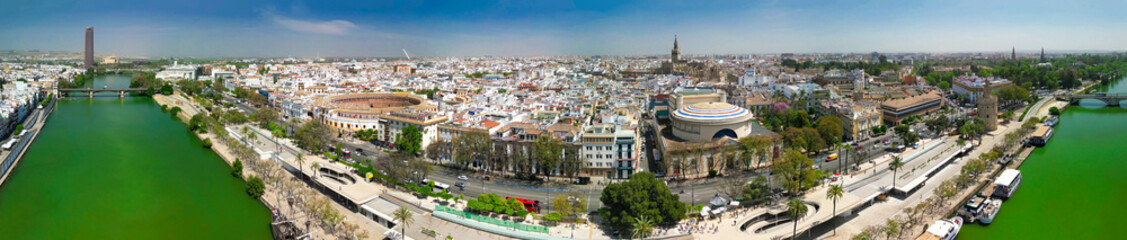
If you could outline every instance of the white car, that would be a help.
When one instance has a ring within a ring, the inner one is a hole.
[[[457,179],[462,180],[468,180],[468,177],[464,175],[460,175],[462,176],[458,176]]]

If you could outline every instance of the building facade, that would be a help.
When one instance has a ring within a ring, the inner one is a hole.
[[[900,99],[886,101],[881,104],[882,118],[885,122],[891,125],[900,124],[902,120],[912,116],[920,115],[932,112],[938,110],[943,104],[943,98],[936,92],[931,92],[921,95]]]

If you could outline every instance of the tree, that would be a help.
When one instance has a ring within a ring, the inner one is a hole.
[[[841,142],[844,131],[843,126],[842,120],[835,116],[825,116],[818,119],[816,128],[824,142],[826,146],[833,146],[840,142]]]
[[[241,177],[242,175],[243,166],[241,161],[237,158],[236,158],[232,165],[232,175],[236,177]]]
[[[299,172],[303,172],[303,167],[305,160],[303,153],[300,153],[300,152],[296,154],[295,160],[298,165],[299,169]]]
[[[780,158],[775,160],[772,166],[772,171],[783,179],[784,188],[793,195],[799,195],[801,191],[809,188],[815,185],[818,178],[821,178],[813,168],[814,162],[803,154],[795,150],[789,150]]]
[[[808,213],[808,209],[804,201],[802,201],[801,197],[795,197],[790,200],[787,205],[788,209],[787,212],[792,218],[794,225],[792,232],[792,239],[797,238],[797,224],[800,219],[804,218],[807,213]]]
[[[264,193],[265,185],[262,179],[256,176],[251,175],[249,179],[247,180],[246,185],[246,191],[248,195],[255,199],[259,199]]]
[[[270,107],[261,107],[251,114],[250,119],[255,122],[257,122],[263,126],[264,126],[268,123],[276,122],[279,118],[279,114],[278,111]]]
[[[294,134],[296,140],[302,145],[309,148],[316,153],[319,152],[324,148],[329,146],[332,136],[331,130],[325,125],[319,121],[309,121],[303,124]]]
[[[945,91],[952,89],[950,83],[946,81],[942,81],[937,84],[937,87]]]
[[[894,235],[899,236],[900,231],[899,227],[899,223],[895,220],[891,218],[887,220],[886,224],[883,229],[885,234],[889,239]]]
[[[645,216],[657,223],[672,223],[685,218],[689,207],[684,203],[679,201],[679,197],[671,193],[668,187],[658,179],[650,172],[642,172],[631,175],[629,180],[619,183],[608,184],[601,193],[600,200],[604,205],[598,212],[599,216],[606,220],[609,225],[617,229],[628,230],[633,220],[638,217]]]
[[[752,204],[757,204],[763,202],[764,198],[768,196],[770,192],[769,186],[767,186],[767,179],[763,176],[757,176],[751,183],[744,186],[740,199],[745,202]]]
[[[248,121],[248,117],[246,115],[239,111],[235,110],[231,110],[229,111],[224,111],[222,115],[222,118],[226,123],[231,124],[240,124],[244,123]]]
[[[168,95],[172,95],[174,92],[174,90],[171,84],[166,83],[160,87],[160,90],[161,94]]]
[[[945,115],[939,115],[934,119],[930,120],[925,123],[929,130],[936,133],[940,133],[941,131],[946,129],[950,126],[950,122]]]
[[[836,203],[842,196],[843,198],[844,191],[841,185],[831,185],[829,189],[827,191],[827,196],[826,194],[827,199],[830,199],[833,203],[833,208],[831,214],[832,215],[836,215]],[[836,235],[836,228],[834,228],[833,233],[834,231],[834,235]]]
[[[551,171],[561,162],[563,149],[562,142],[553,138],[551,135],[543,135],[538,138],[534,144],[534,155],[538,160],[537,164],[538,168],[538,172],[543,173],[546,178],[550,180]]]
[[[197,113],[190,118],[188,125],[189,130],[195,132],[203,132],[206,127],[206,123],[205,120],[206,116],[202,113]]]
[[[1049,110],[1050,115],[1058,116],[1062,113],[1061,112],[1059,108],[1054,106],[1055,107],[1051,107]]]
[[[416,155],[421,148],[421,144],[423,140],[422,135],[419,130],[415,125],[407,125],[401,129],[401,134],[400,132],[395,141],[396,148],[401,152],[406,153],[412,155]]]
[[[653,220],[648,218],[644,214],[643,216],[639,216],[635,218],[632,224],[632,238],[637,239],[644,239],[650,236],[654,224]]]
[[[581,195],[575,192],[568,192],[557,196],[553,199],[552,204],[556,213],[564,217],[569,216],[575,213],[586,210],[586,205],[585,198]]]
[[[905,164],[899,156],[893,156],[892,160],[890,161],[888,165],[890,170],[894,170],[893,181],[893,187],[895,187],[895,183],[897,178],[899,178],[897,171],[899,169]]]
[[[311,164],[311,170],[313,170],[316,176],[320,169],[320,167],[319,163],[315,162]]]
[[[406,232],[406,227],[413,223],[413,214],[408,208],[404,206],[405,207],[401,207],[394,212],[393,220],[399,222],[402,227],[401,230],[401,235],[405,238],[400,238],[405,240]]]

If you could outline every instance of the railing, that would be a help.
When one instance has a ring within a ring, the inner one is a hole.
[[[19,154],[30,141],[31,137],[24,137],[19,139],[17,145],[13,146],[9,154],[0,165],[0,176],[7,174],[10,169],[14,163],[21,156]],[[39,130],[30,130],[26,136],[34,136]]]
[[[475,221],[517,230],[548,234],[548,228],[541,226],[535,226],[497,219],[453,209],[440,205],[436,205],[435,211],[447,213],[456,216]]]

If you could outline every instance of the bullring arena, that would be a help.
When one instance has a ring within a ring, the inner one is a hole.
[[[409,108],[413,109],[435,111],[434,107],[426,103],[426,99],[416,95],[405,93],[359,93],[357,94],[348,94],[327,96],[315,101],[314,105],[317,109],[323,123],[338,129],[352,131],[368,129],[377,129],[380,116],[387,113]]]

